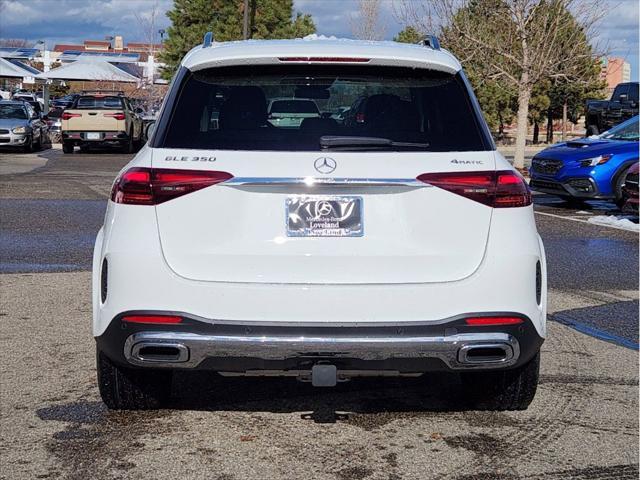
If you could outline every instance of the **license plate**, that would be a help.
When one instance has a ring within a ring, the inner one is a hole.
[[[289,197],[286,201],[287,235],[291,237],[359,237],[363,235],[362,206],[362,198],[350,196],[346,197],[312,197],[303,196],[299,197]]]
[[[87,139],[90,140],[99,140],[100,138],[100,133],[92,132],[88,133],[87,134]]]

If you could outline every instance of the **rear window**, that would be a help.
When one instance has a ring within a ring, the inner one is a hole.
[[[313,101],[305,100],[279,100],[271,102],[270,113],[283,113],[306,114],[306,113],[313,114],[318,114],[319,112],[317,106]]]
[[[241,150],[316,151],[337,146],[336,137],[350,137],[349,150],[450,151],[477,151],[491,149],[491,143],[485,136],[462,76],[427,70],[384,67],[277,65],[259,68],[227,67],[187,73],[171,108],[163,113],[169,119],[161,119],[162,126],[154,140],[154,146],[167,148]],[[270,114],[281,113],[316,113],[284,125]],[[386,145],[359,145],[371,137],[387,139]],[[334,137],[332,145],[327,147],[327,137]]]
[[[76,105],[73,108],[80,109],[123,109],[123,100],[121,97],[113,96],[82,96],[77,99]]]

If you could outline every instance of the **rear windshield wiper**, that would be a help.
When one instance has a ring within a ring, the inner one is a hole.
[[[400,148],[414,148],[423,149],[429,147],[429,143],[401,142],[392,140],[388,138],[378,137],[344,136],[322,136],[320,139],[320,145],[322,149],[341,149],[345,150],[354,149],[382,149],[391,147]]]

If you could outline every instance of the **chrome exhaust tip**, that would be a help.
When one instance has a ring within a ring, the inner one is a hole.
[[[180,343],[150,342],[138,342],[131,347],[130,358],[137,362],[146,364],[151,363],[180,363],[188,361],[189,357],[189,351],[188,347]]]
[[[462,346],[458,352],[458,360],[461,364],[472,365],[494,365],[508,363],[514,359],[514,351],[510,344],[502,343],[490,343],[484,344],[480,343],[478,344],[471,344]]]

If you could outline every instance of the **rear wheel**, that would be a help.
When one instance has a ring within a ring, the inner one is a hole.
[[[65,154],[69,154],[73,153],[74,149],[74,147],[73,143],[67,142],[63,142],[62,147],[63,151]]]
[[[539,376],[540,352],[538,352],[529,362],[517,368],[509,370],[486,372],[474,372],[462,374],[463,389],[465,390],[465,395],[473,408],[480,410],[525,410],[534,398],[537,388]]]
[[[172,375],[171,371],[127,368],[116,365],[97,349],[97,373],[99,389],[103,401],[108,408],[119,410],[140,410],[157,409],[163,406],[170,395]]]
[[[134,153],[134,149],[135,147],[133,138],[131,134],[130,133],[128,140],[123,143],[123,149],[124,153]]]
[[[41,131],[39,135],[37,144],[35,144],[34,149],[40,151],[38,150],[42,150],[44,147],[44,138],[43,140],[44,135],[42,131]]]

